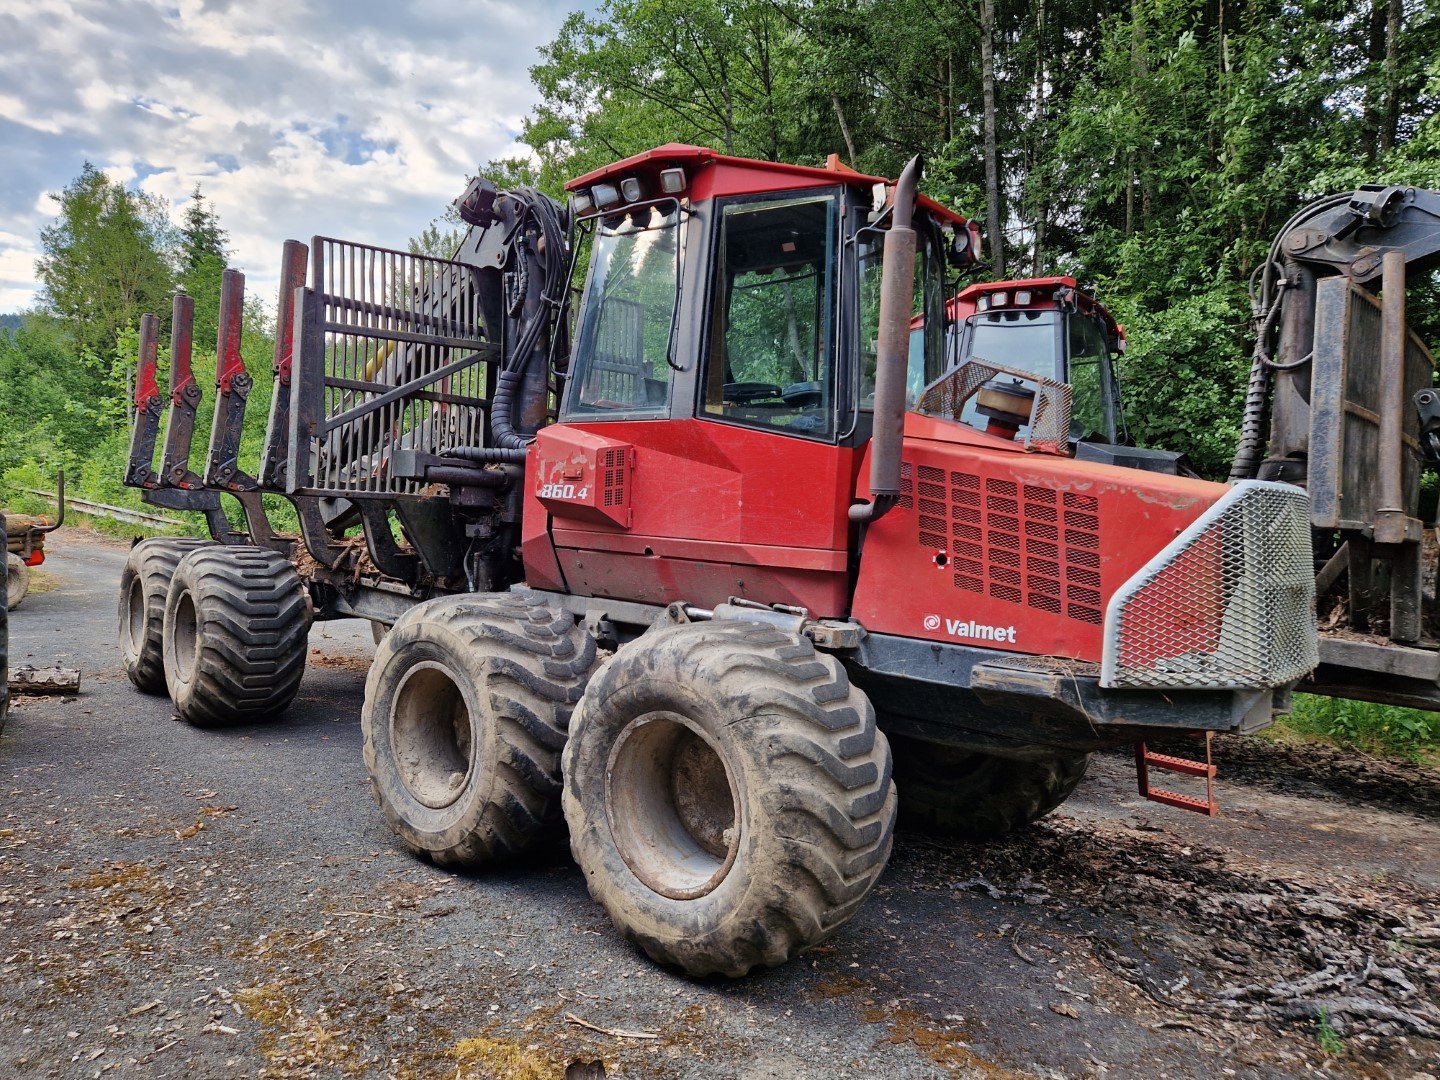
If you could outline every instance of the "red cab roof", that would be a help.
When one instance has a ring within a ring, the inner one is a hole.
[[[877,183],[893,184],[892,180],[860,173],[845,166],[832,156],[825,167],[813,167],[751,159],[722,154],[711,149],[683,144],[669,143],[610,164],[569,181],[565,189],[572,191],[604,181],[617,182],[624,177],[638,175],[655,176],[663,169],[679,167],[687,171],[689,197],[699,200],[720,196],[809,187],[831,186],[840,183],[868,189]],[[916,201],[940,221],[959,227],[967,225],[968,219],[921,194]]]
[[[1057,289],[1067,288],[1075,291],[1075,302],[1081,311],[1087,314],[1096,314],[1102,318],[1111,335],[1122,333],[1121,329],[1111,313],[1091,294],[1080,288],[1076,279],[1068,275],[977,283],[968,286],[949,301],[947,313],[952,321],[960,321],[974,314],[980,297],[1002,291],[1011,293],[1006,310],[1024,308],[1042,310],[1056,308],[1054,296]],[[1033,295],[1028,305],[1016,305],[1013,294],[1018,290],[1029,290]]]

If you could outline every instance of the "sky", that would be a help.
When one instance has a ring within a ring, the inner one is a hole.
[[[36,301],[40,229],[56,217],[52,199],[90,161],[113,178],[168,200],[177,220],[197,182],[229,234],[232,264],[246,272],[248,289],[273,306],[282,240],[325,235],[400,248],[442,212],[484,161],[526,152],[515,140],[536,96],[526,73],[577,0],[164,0],[0,0],[0,313],[22,309]]]

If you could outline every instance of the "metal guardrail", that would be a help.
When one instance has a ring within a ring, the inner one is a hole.
[[[94,502],[67,495],[66,500],[68,506],[79,512],[108,517],[125,522],[173,527],[184,527],[186,523],[178,519],[133,510],[108,504]],[[34,489],[20,489],[27,493],[53,500],[57,498],[57,493]]]

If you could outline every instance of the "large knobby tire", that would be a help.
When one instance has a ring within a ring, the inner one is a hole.
[[[119,604],[119,642],[123,665],[130,680],[141,691],[152,694],[167,693],[163,656],[162,634],[166,601],[171,580],[181,559],[190,552],[211,542],[198,538],[149,538],[132,547],[121,577]]]
[[[6,604],[7,610],[13,610],[19,606],[28,593],[29,583],[28,568],[23,560],[13,553],[6,552],[7,572],[5,586]]]
[[[516,855],[559,824],[560,759],[573,711],[597,663],[594,639],[569,614],[528,595],[447,596],[415,606],[394,624],[380,642],[367,678],[362,723],[365,761],[373,793],[390,827],[411,850],[439,864],[480,864]]]
[[[1063,804],[1083,778],[1091,755],[1072,751],[1033,751],[1026,757],[1003,757],[897,736],[892,738],[895,757],[895,775],[900,797],[900,823],[905,829],[970,839],[996,838],[1041,818]]]
[[[564,755],[564,804],[573,850],[590,890],[618,928],[653,959],[695,975],[741,976],[757,966],[776,966],[835,931],[853,915],[878,878],[890,854],[896,807],[889,748],[867,697],[851,684],[842,666],[805,639],[756,622],[708,622],[654,630],[621,648],[582,698]]]
[[[166,601],[162,632],[165,678],[176,709],[185,720],[202,728],[270,719],[284,710],[294,698],[303,675],[312,609],[296,570],[284,556],[266,549],[215,545],[197,548],[182,559],[174,573]]]

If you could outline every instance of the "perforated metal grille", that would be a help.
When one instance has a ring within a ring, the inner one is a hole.
[[[1116,593],[1107,612],[1102,685],[1117,688],[1270,688],[1299,678],[1319,663],[1314,614],[1314,587],[1308,501],[1303,491],[1290,485],[1250,481],[1236,486]]]
[[[923,414],[959,420],[966,403],[987,382],[1000,375],[1009,375],[1035,387],[1036,395],[1030,424],[1027,430],[1024,444],[1027,450],[1069,455],[1069,445],[1072,392],[1069,386],[1018,368],[1012,368],[979,359],[972,359],[938,379],[924,390],[915,410]]]
[[[625,506],[627,501],[626,482],[626,475],[628,463],[628,450],[623,448],[611,448],[601,451],[599,458],[603,495],[601,504],[607,508]]]
[[[1101,531],[1098,500],[1093,496],[932,466],[913,466],[907,461],[902,466],[900,507],[917,510],[915,521],[917,544],[946,554],[954,588],[1099,626],[1104,622],[1100,567]]]

